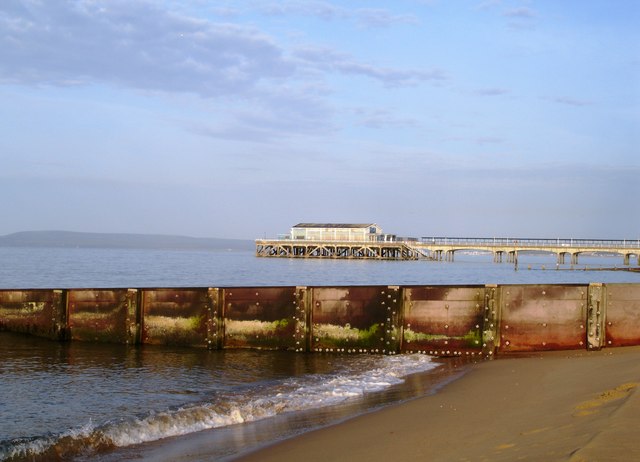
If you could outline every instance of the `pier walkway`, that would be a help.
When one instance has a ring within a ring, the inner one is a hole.
[[[263,239],[256,240],[256,257],[306,258],[366,259],[389,260],[410,260],[427,259],[441,261],[453,261],[456,252],[469,251],[491,252],[495,262],[508,262],[518,264],[518,253],[550,253],[556,255],[558,264],[566,264],[568,256],[571,264],[577,264],[580,254],[621,255],[624,265],[630,265],[634,256],[640,267],[640,240],[551,239],[521,238],[491,238],[423,237],[421,238],[397,238],[391,241],[337,241],[333,240]]]

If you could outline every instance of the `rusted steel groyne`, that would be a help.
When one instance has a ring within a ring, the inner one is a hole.
[[[165,344],[217,349],[237,348],[280,349],[302,352],[328,352],[393,354],[415,352],[446,356],[469,355],[491,355],[512,352],[581,349],[640,345],[640,284],[593,284],[418,286],[285,287],[57,289],[0,290],[0,329],[26,333],[51,339],[126,344]]]

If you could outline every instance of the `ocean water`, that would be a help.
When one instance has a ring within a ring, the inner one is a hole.
[[[520,254],[517,272],[510,263],[492,263],[492,255],[456,255],[456,262],[343,260],[259,258],[249,251],[183,251],[64,248],[22,248],[0,247],[0,288],[86,288],[117,287],[137,288],[144,287],[202,287],[308,285],[399,285],[549,283],[626,282],[637,282],[640,278],[637,273],[623,271],[622,257],[604,257],[582,256],[578,266],[567,265],[557,266],[553,255],[534,255]]]
[[[256,446],[384,405],[428,393],[450,373],[434,379],[442,370],[457,371],[464,365],[417,355],[379,356],[351,356],[234,350],[216,351],[147,346],[136,348],[117,345],[64,344],[0,331],[0,460],[171,460],[179,457],[170,450],[186,441],[195,448],[189,460],[225,460]],[[219,251],[215,252],[143,250],[0,248],[0,288],[209,287],[288,285],[430,285],[435,284],[640,282],[640,274],[610,269],[622,267],[622,257],[582,257],[580,266],[556,268],[554,256],[521,255],[518,271],[508,263],[494,264],[489,255],[460,255],[454,263],[418,261],[414,262],[263,259],[245,251]]]

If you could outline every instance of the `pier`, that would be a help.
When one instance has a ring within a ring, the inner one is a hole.
[[[455,252],[466,251],[483,251],[492,253],[495,262],[504,262],[517,263],[518,253],[545,253],[556,254],[557,264],[565,264],[568,256],[571,264],[578,264],[580,254],[599,254],[618,255],[623,256],[623,265],[630,265],[632,257],[640,259],[640,240],[606,240],[584,239],[549,239],[527,238],[461,238],[439,237],[423,237],[412,245],[427,252],[436,260],[454,261]]]
[[[290,258],[370,259],[375,260],[415,260],[454,261],[455,253],[476,251],[492,253],[494,262],[505,262],[517,264],[519,255],[525,253],[544,253],[556,255],[557,265],[569,264],[578,265],[580,255],[621,255],[623,265],[631,265],[634,258],[640,267],[640,240],[553,239],[521,238],[475,238],[443,237],[401,238],[387,235],[375,241],[319,239],[293,239],[287,236],[276,239],[256,239],[256,257]]]
[[[302,241],[296,241],[288,239],[281,239],[277,240],[256,240],[256,257],[302,258],[321,258],[354,259],[395,260],[407,260],[432,259],[429,250],[418,246],[412,243],[399,241],[391,242],[331,241],[314,240]]]

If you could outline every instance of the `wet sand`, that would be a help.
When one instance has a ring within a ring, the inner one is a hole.
[[[597,352],[576,351],[551,352],[521,356],[512,356],[472,365],[464,377],[446,385],[438,393],[364,415],[269,446],[237,459],[245,462],[258,461],[296,462],[414,460],[443,461],[607,461],[640,460],[640,347],[608,348]]]

